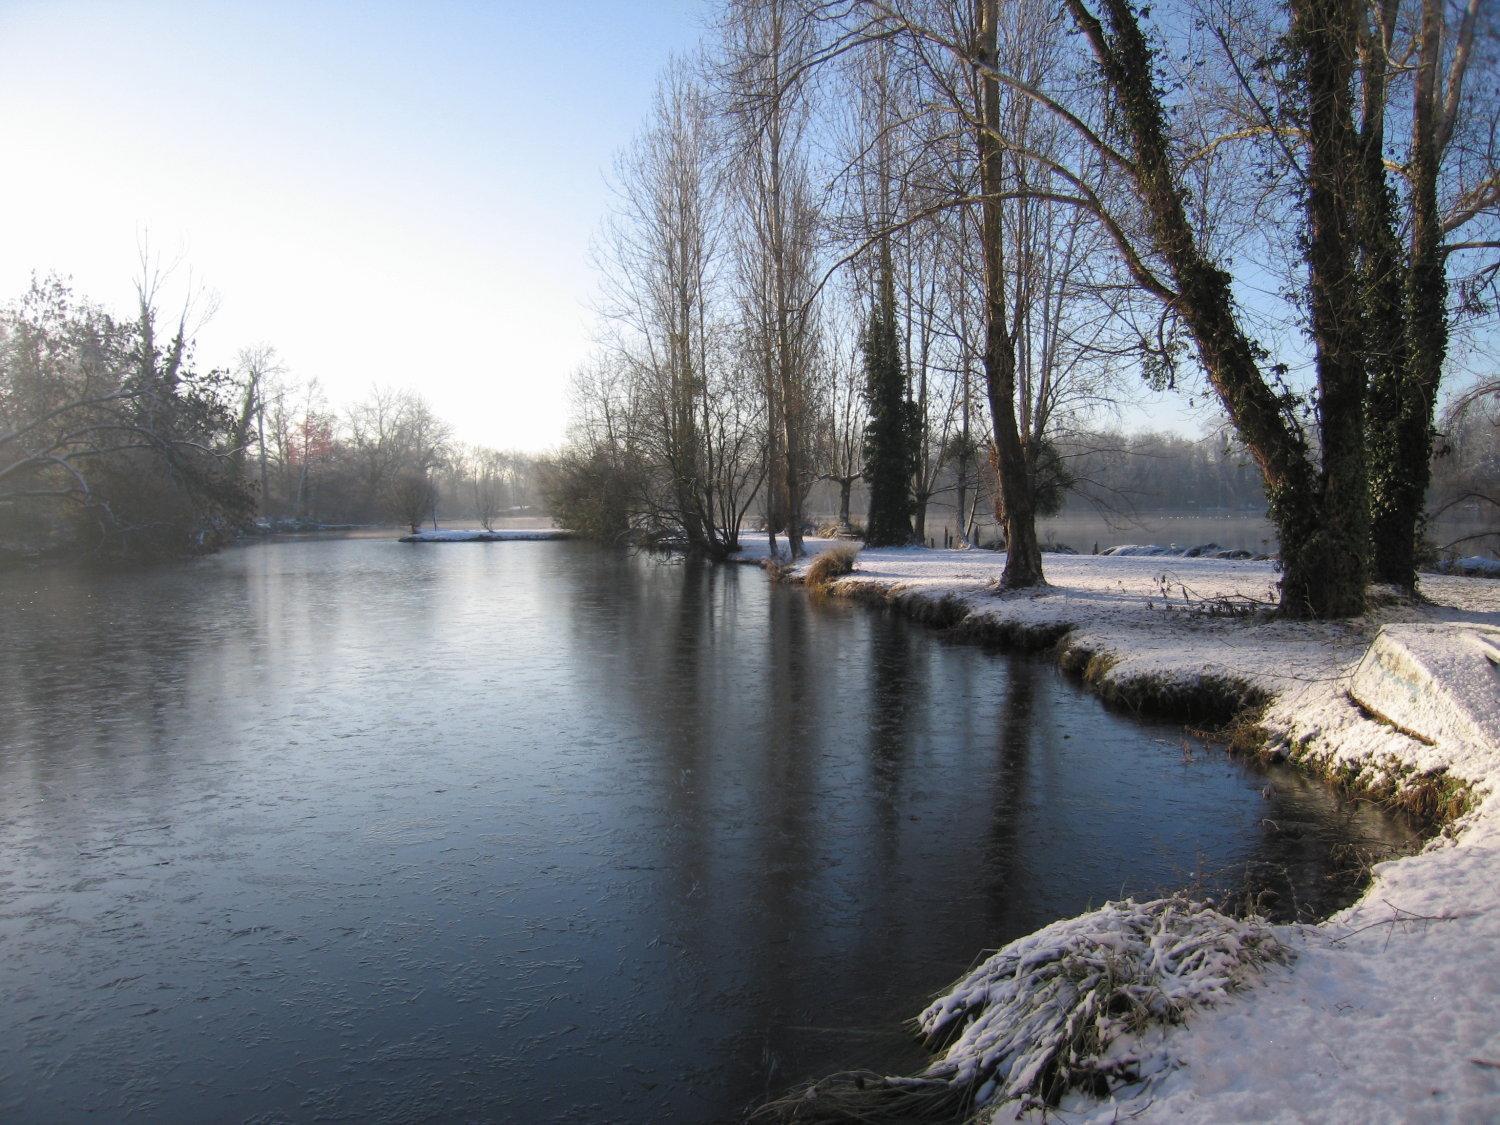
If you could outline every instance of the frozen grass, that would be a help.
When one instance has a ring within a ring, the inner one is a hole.
[[[1139,1035],[1153,1025],[1179,1023],[1197,1008],[1213,1005],[1244,986],[1266,964],[1291,959],[1272,927],[1258,919],[1239,920],[1184,898],[1173,897],[1138,903],[1128,900],[1047,927],[1007,945],[923,1012],[918,1023],[930,1042],[955,1036],[945,1055],[922,1076],[971,1089],[976,1108],[998,1101],[1048,1105],[1076,1087],[1101,1095],[1120,1083],[1137,1081],[1150,1061],[1138,1047]]]

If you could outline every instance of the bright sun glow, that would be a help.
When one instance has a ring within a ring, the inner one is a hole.
[[[587,246],[606,201],[602,173],[643,114],[656,68],[699,34],[687,12],[664,4],[625,25],[623,11],[594,13],[588,66],[575,57],[577,16],[515,5],[444,6],[440,21],[423,5],[313,9],[302,5],[187,5],[119,6],[38,4],[13,8],[0,21],[0,87],[7,108],[1,128],[10,172],[0,182],[0,295],[19,296],[33,271],[70,275],[76,291],[112,308],[129,310],[141,239],[162,263],[174,263],[168,313],[190,284],[208,288],[215,310],[196,333],[202,365],[228,365],[245,344],[270,343],[296,377],[318,377],[333,402],[347,402],[375,383],[418,388],[466,441],[531,450],[555,445],[563,437],[568,376],[588,351],[593,281]]]

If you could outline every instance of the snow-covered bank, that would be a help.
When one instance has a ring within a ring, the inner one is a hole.
[[[1339,783],[1454,820],[1421,854],[1377,866],[1371,887],[1359,904],[1319,925],[1275,928],[1293,963],[1268,969],[1258,983],[1156,1036],[1141,1083],[1120,1088],[1107,1100],[1073,1093],[1063,1104],[1063,1119],[1304,1120],[1500,1120],[1500,781],[1500,751],[1489,740],[1458,732],[1492,729],[1500,708],[1500,672],[1480,645],[1457,665],[1467,703],[1483,721],[1432,725],[1419,739],[1374,716],[1349,696],[1355,671],[1383,625],[1459,623],[1500,627],[1500,585],[1486,579],[1423,575],[1424,604],[1388,598],[1357,622],[1284,622],[1261,612],[1273,599],[1277,574],[1269,562],[1157,556],[1047,556],[1048,588],[999,596],[994,589],[1004,557],[986,552],[909,549],[863,551],[853,574],[830,583],[834,593],[887,602],[919,618],[1022,644],[1057,643],[1060,657],[1106,695],[1151,706],[1200,695],[1265,703],[1259,724],[1263,746]],[[751,538],[743,558],[766,557],[765,540]],[[1420,712],[1428,693],[1418,685],[1412,698]],[[1451,646],[1474,645],[1454,635]],[[1013,1116],[1014,1102],[996,1116]]]
[[[1440,573],[1461,575],[1473,577],[1486,577],[1500,580],[1500,560],[1477,555],[1439,562],[1436,568]]]
[[[489,531],[482,529],[444,530],[426,530],[400,537],[399,541],[404,543],[529,541],[573,538],[576,534],[568,529],[504,529]]]

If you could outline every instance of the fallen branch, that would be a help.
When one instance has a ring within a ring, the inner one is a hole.
[[[1340,936],[1330,939],[1330,945],[1336,945],[1366,931],[1385,926],[1391,927],[1391,934],[1397,924],[1444,922],[1465,919],[1479,916],[1477,912],[1456,912],[1434,915],[1424,915],[1393,906],[1388,900],[1381,899],[1393,912],[1392,916],[1368,923]],[[1387,945],[1390,939],[1389,933],[1387,937]]]

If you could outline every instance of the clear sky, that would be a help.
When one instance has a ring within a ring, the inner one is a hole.
[[[706,0],[528,0],[375,2],[159,0],[0,0],[0,302],[21,295],[33,270],[70,276],[76,291],[120,312],[130,311],[142,237],[163,262],[180,261],[162,305],[173,316],[190,277],[217,296],[217,311],[197,329],[200,366],[229,366],[246,344],[273,344],[294,378],[318,377],[334,405],[347,404],[375,383],[420,389],[466,441],[522,450],[552,447],[563,438],[569,377],[589,349],[595,279],[588,247],[610,201],[604,180],[616,154],[644,122],[657,75],[669,56],[695,45],[711,10]],[[1125,424],[1199,431],[1209,413],[1181,395],[1149,396],[1124,411]]]
[[[295,375],[320,377],[334,402],[348,401],[375,382],[419,388],[465,439],[502,447],[543,448],[562,439],[568,376],[587,351],[593,276],[587,247],[608,202],[603,173],[645,116],[656,74],[671,53],[689,48],[701,33],[704,7],[696,0],[585,0],[397,3],[11,0],[0,4],[0,137],[0,301],[20,295],[33,270],[71,275],[76,290],[114,309],[129,311],[141,232],[165,260],[183,259],[173,282],[200,281],[218,294],[218,310],[198,332],[200,361],[225,366],[246,343],[272,343]]]

